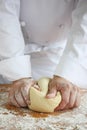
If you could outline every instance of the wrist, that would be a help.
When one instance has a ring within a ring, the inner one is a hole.
[[[21,82],[27,80],[33,80],[32,77],[23,77],[25,78],[18,79],[12,82],[15,83],[20,81]]]
[[[54,79],[59,80],[66,83],[72,83],[70,81],[64,78],[57,75],[54,75]]]

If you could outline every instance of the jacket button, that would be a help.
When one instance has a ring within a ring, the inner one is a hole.
[[[63,29],[64,28],[64,24],[62,24],[58,25],[59,28]]]
[[[23,21],[21,21],[20,24],[23,28],[24,27],[26,26],[26,23]]]

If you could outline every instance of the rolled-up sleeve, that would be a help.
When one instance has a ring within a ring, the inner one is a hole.
[[[31,77],[31,71],[30,56],[28,55],[24,55],[24,51],[25,45],[24,40],[21,29],[19,20],[19,16],[20,12],[19,13],[20,7],[20,0],[0,0],[0,75],[1,75],[10,81],[13,81],[22,78],[27,77]]]
[[[74,84],[82,88],[87,88],[87,0],[79,0],[78,4],[76,8],[73,12],[72,17],[72,25],[68,40],[67,44],[64,51],[63,56],[62,56],[60,61],[55,71],[55,75],[61,76],[62,77],[70,81]]]

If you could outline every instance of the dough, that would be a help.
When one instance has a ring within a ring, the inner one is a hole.
[[[40,88],[40,91],[33,87],[30,88],[30,94],[29,92],[30,96],[31,105],[29,105],[29,108],[32,110],[40,112],[54,112],[54,109],[58,106],[61,101],[61,97],[60,92],[58,92],[56,97],[52,98],[49,99],[45,97],[48,91],[48,84],[50,79],[48,78],[41,78],[40,80],[39,78],[38,84]]]

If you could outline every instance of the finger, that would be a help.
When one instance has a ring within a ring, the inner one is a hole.
[[[70,93],[70,88],[68,87],[62,87],[61,90],[62,100],[58,107],[55,109],[55,111],[59,110],[63,110],[68,103],[69,103]]]
[[[20,90],[16,90],[15,93],[15,95],[14,95],[17,103],[22,107],[26,107],[27,106],[26,103],[27,102],[25,102]]]
[[[75,87],[73,87],[70,93],[69,103],[68,103],[64,109],[74,108],[72,107],[74,106],[77,94],[77,88]]]
[[[45,96],[48,98],[52,98],[56,96],[57,92],[56,86],[52,87],[50,87],[48,91],[48,94]]]
[[[37,85],[35,83],[33,87],[40,91],[40,87]]]
[[[14,93],[15,92],[11,91],[10,90],[8,98],[9,102],[9,104],[11,104],[17,107],[21,107],[20,106],[16,101],[14,94]]]
[[[80,105],[81,99],[81,94],[78,90],[76,97],[75,104],[74,102],[74,107],[78,107]]]
[[[26,87],[21,87],[21,93],[23,98],[26,105],[28,105],[30,100],[29,93],[29,89],[31,88],[27,85]]]

